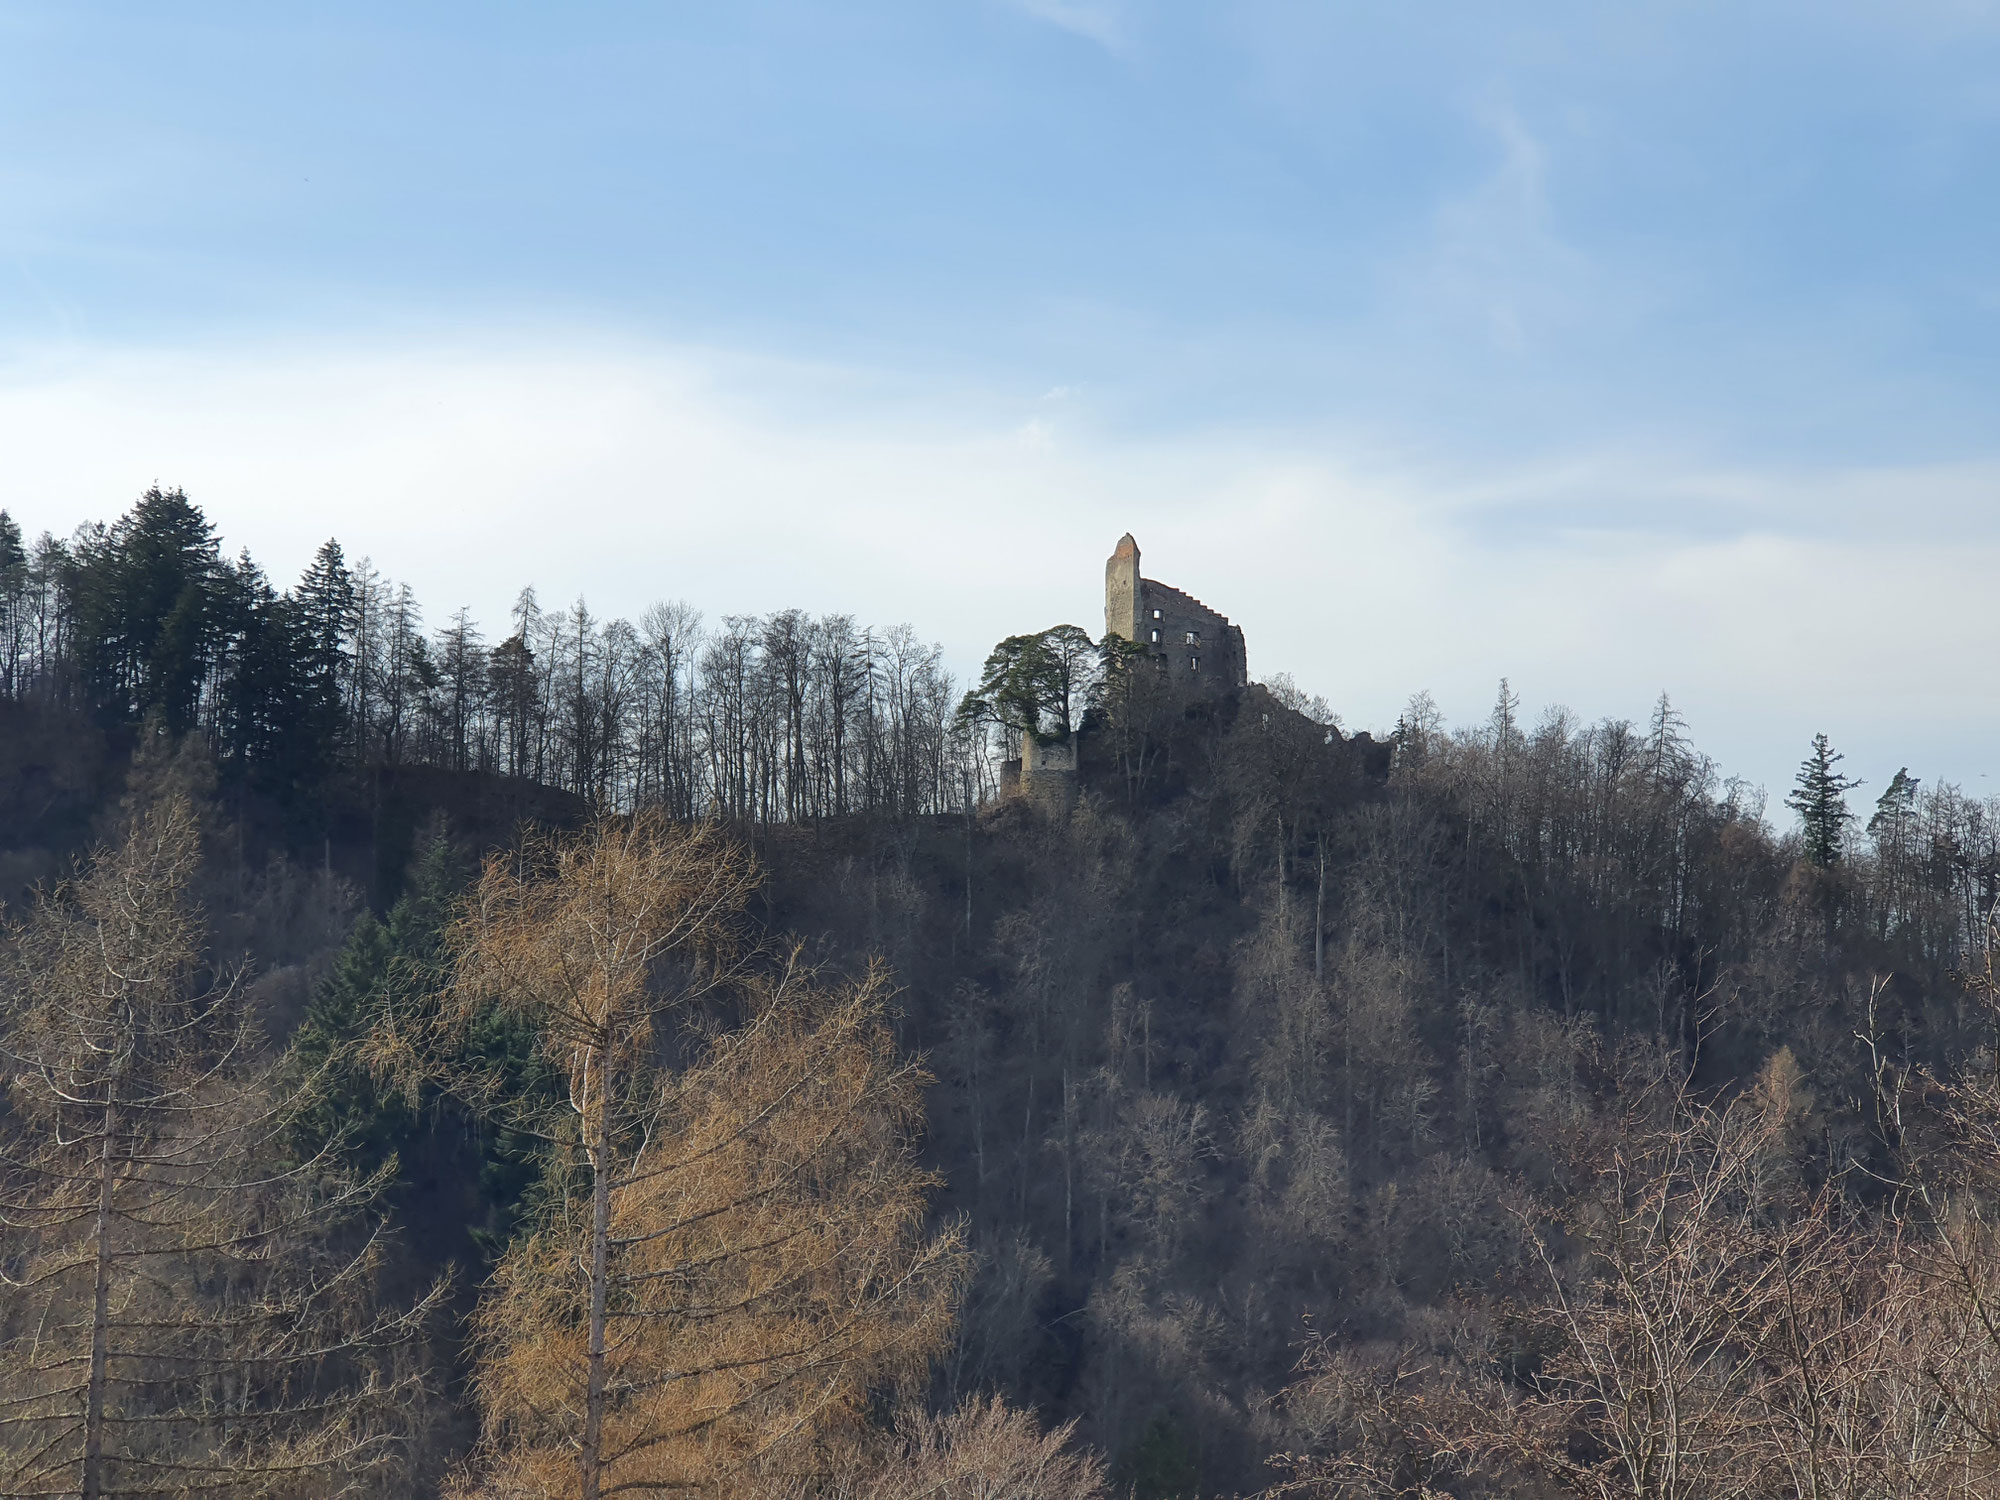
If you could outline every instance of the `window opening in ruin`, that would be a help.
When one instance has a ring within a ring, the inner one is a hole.
[[[1198,645],[1200,643],[1198,631],[1189,631],[1186,633],[1185,644],[1192,646]]]
[[[1151,633],[1151,640],[1154,645],[1160,643],[1161,635],[1160,630],[1154,629]]]
[[[1162,618],[1162,611],[1156,608],[1152,613],[1152,618],[1156,621],[1160,621]]]
[[[1190,669],[1194,671],[1199,671],[1200,660],[1198,656],[1190,656]]]

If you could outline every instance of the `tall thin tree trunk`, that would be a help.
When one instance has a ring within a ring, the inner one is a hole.
[[[100,1153],[100,1184],[95,1226],[95,1278],[90,1362],[86,1398],[85,1431],[81,1500],[100,1500],[102,1489],[103,1440],[108,1359],[108,1312],[111,1263],[111,1215],[114,1180],[113,1141],[116,1123],[115,1095],[108,1085]]]
[[[1072,1272],[1074,1235],[1073,1226],[1074,1166],[1071,1136],[1071,1079],[1069,1065],[1065,1061],[1063,1078],[1064,1215],[1063,1258],[1064,1276],[1068,1277]]]
[[[975,1032],[971,1038],[969,1063],[971,1116],[976,1164],[978,1200],[983,1205],[987,1174],[987,1163],[984,1147],[983,1096],[981,1084],[981,1057],[983,1037]]]
[[[1354,1069],[1354,985],[1343,985],[1343,1038],[1344,1064],[1342,1070],[1344,1086],[1344,1130],[1343,1147],[1351,1152],[1355,1134],[1356,1100]],[[1356,1174],[1350,1174],[1350,1189],[1357,1179]]]
[[[1277,835],[1276,845],[1278,913],[1281,927],[1287,910],[1287,870],[1285,833],[1282,812],[1275,816]]]
[[[1028,1073],[1025,1104],[1019,1182],[1019,1212],[1025,1216],[1028,1193],[1029,1176],[1032,1170],[1034,1108],[1036,1075],[1031,1066]]]
[[[1318,875],[1316,903],[1314,943],[1314,975],[1316,984],[1323,983],[1324,951],[1324,915],[1326,871],[1325,835],[1322,831],[1318,836]]]
[[[605,1339],[608,1272],[608,1226],[611,1165],[608,1159],[608,1077],[600,1075],[590,1102],[590,1159],[593,1175],[589,1333],[585,1426],[580,1456],[581,1500],[600,1500],[602,1422],[605,1399]]]

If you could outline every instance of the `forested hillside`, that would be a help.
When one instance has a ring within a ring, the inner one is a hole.
[[[1380,737],[1346,733],[1327,704],[1284,681],[1184,700],[1073,628],[1005,642],[981,684],[955,684],[916,633],[788,612],[709,624],[671,603],[630,624],[522,602],[497,645],[462,615],[427,633],[412,598],[330,544],[289,591],[222,549],[185,496],[153,490],[115,524],[31,545],[0,515],[0,869],[9,917],[0,1493],[197,1493],[367,1493],[1084,1496],[1559,1494],[1643,1497],[2000,1495],[1992,1209],[2000,1176],[2000,1001],[1991,960],[2000,853],[1994,806],[1908,775],[1858,793],[1819,739],[1781,813],[1703,758],[1665,697],[1648,724],[1520,719],[1505,683],[1489,722],[1452,730],[1422,696]],[[1010,737],[1077,733],[1079,794],[1068,812],[997,794]],[[147,1299],[186,1286],[174,1319],[144,1313]]]

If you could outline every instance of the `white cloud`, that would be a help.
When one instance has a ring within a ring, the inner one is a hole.
[[[1016,8],[1035,18],[1095,43],[1114,53],[1123,52],[1129,42],[1122,7],[1107,0],[1010,0]]]
[[[110,517],[153,480],[181,485],[283,584],[329,533],[417,589],[434,625],[464,603],[493,630],[523,583],[554,604],[585,592],[599,613],[632,614],[657,597],[684,597],[714,616],[794,605],[885,623],[908,620],[968,669],[998,636],[1067,619],[1098,629],[1102,558],[1121,531],[1138,534],[1149,573],[1191,590],[1244,624],[1256,673],[1290,672],[1357,727],[1386,726],[1412,691],[1427,687],[1459,721],[1482,716],[1503,674],[1535,704],[1562,701],[1585,716],[1640,716],[1668,688],[1724,768],[1781,785],[1809,734],[1824,728],[1872,783],[1902,765],[1977,786],[2000,727],[1989,649],[1988,582],[2000,566],[2000,536],[1956,524],[2000,491],[2000,472],[1973,468],[1823,475],[1675,470],[1656,455],[1604,455],[1518,474],[1470,476],[1356,457],[1338,441],[1222,435],[1136,441],[1094,430],[1082,409],[1051,422],[1037,396],[895,399],[843,372],[756,364],[701,350],[618,347],[572,338],[536,346],[67,354],[19,361],[0,375],[0,500],[30,531]]]
[[[1432,241],[1396,272],[1409,300],[1476,328],[1491,345],[1508,354],[1518,353],[1577,317],[1601,315],[1602,285],[1589,258],[1560,235],[1549,196],[1549,148],[1511,104],[1490,104],[1476,111],[1477,121],[1497,152],[1491,170],[1471,188],[1449,195],[1437,205],[1431,226]]]

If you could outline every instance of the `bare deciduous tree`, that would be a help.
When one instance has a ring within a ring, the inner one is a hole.
[[[951,1500],[1110,1500],[1112,1493],[1100,1459],[1073,1446],[1074,1422],[1044,1431],[1034,1416],[991,1396],[971,1399],[949,1413],[933,1416],[907,1410],[899,1419],[887,1450],[829,1483],[795,1491],[800,1500]]]
[[[1333,1413],[1314,1450],[1281,1460],[1292,1476],[1272,1493],[1335,1496],[1425,1494],[1482,1482],[1544,1486],[1592,1500],[1905,1500],[1989,1497],[1997,1491],[1990,1441],[1980,1427],[1992,1408],[1993,1369],[1972,1284],[1992,1284],[1968,1231],[1896,1231],[1845,1217],[1831,1192],[1803,1202],[1777,1202],[1762,1190],[1760,1166],[1783,1130],[1781,1101],[1755,1095],[1716,1107],[1677,1097],[1663,1116],[1621,1132],[1572,1212],[1535,1236],[1549,1283],[1548,1300],[1512,1314],[1508,1342],[1518,1378],[1498,1379],[1502,1351],[1490,1341],[1448,1364],[1405,1357],[1389,1368],[1324,1345],[1311,1358],[1312,1377],[1291,1401]]]
[[[380,1243],[369,1212],[382,1178],[356,1180],[329,1151],[305,1161],[286,1160],[292,1126],[308,1097],[272,1087],[281,1067],[262,1047],[233,975],[203,985],[201,921],[189,898],[200,846],[189,804],[176,797],[138,816],[123,847],[99,853],[73,882],[43,897],[31,919],[11,934],[3,1044],[9,1079],[0,1215],[9,1251],[0,1269],[0,1496],[321,1495],[374,1492],[392,1479],[421,1389],[402,1354],[420,1335],[438,1288],[405,1312],[377,1312],[373,1285]]]

